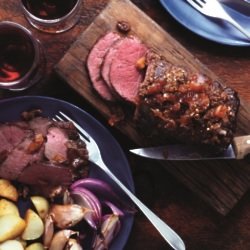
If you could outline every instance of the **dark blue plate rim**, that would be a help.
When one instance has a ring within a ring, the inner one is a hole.
[[[198,35],[211,41],[225,45],[244,47],[250,46],[250,42],[238,31],[229,24],[212,18],[207,17],[197,11],[184,0],[160,0],[160,2],[164,8],[168,11],[170,15],[186,28]],[[228,12],[237,20],[238,19],[245,23],[249,22],[249,18],[234,10],[227,6],[223,5]]]
[[[53,117],[59,110],[63,111],[80,124],[97,142],[103,154],[104,160],[114,174],[134,193],[134,184],[128,161],[120,145],[107,129],[103,125],[87,112],[71,103],[51,97],[39,96],[24,96],[20,97],[16,97],[0,100],[0,122],[14,121],[20,119],[21,112],[34,108],[40,108],[43,110],[43,114],[49,117]],[[124,218],[120,232],[112,244],[110,250],[118,250],[123,249],[127,241],[133,225],[134,217],[132,214],[128,214]],[[89,176],[102,179],[108,182],[116,189],[115,185],[106,174],[97,168],[92,168]]]

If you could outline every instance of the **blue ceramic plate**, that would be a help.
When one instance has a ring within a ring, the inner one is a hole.
[[[134,185],[128,162],[120,146],[114,138],[105,127],[104,127],[95,119],[90,115],[81,109],[67,102],[53,98],[38,96],[24,97],[20,97],[2,100],[0,102],[0,122],[12,121],[19,120],[21,112],[34,108],[39,108],[43,110],[43,114],[47,116],[52,117],[60,110],[69,115],[72,119],[76,121],[97,141],[103,156],[104,161],[114,174],[134,193]],[[134,219],[132,215],[126,215],[123,221],[120,233],[114,241],[111,247],[111,250],[119,250],[123,249],[128,239]],[[108,178],[104,172],[93,166],[90,173],[91,177],[99,178],[111,184],[115,189],[117,188],[113,182]],[[117,192],[121,192],[118,189]]]
[[[250,46],[250,41],[246,39],[242,33],[241,33],[231,25],[226,22],[216,19],[207,17],[202,14],[196,10],[191,6],[184,0],[160,0],[161,3],[166,10],[180,23],[188,29],[201,36],[212,41],[223,44],[235,46]],[[249,14],[237,10],[232,8],[227,5],[223,4],[227,12],[236,20],[250,33],[250,18]]]

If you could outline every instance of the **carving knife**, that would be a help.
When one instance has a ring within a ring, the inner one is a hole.
[[[246,157],[250,152],[250,135],[246,135],[248,136],[243,136],[235,137],[232,144],[223,152],[217,154],[210,151],[204,147],[193,146],[181,144],[173,144],[155,147],[142,148],[132,149],[129,151],[142,157],[160,160],[176,160],[174,161],[181,160],[207,160],[230,159],[242,159]]]

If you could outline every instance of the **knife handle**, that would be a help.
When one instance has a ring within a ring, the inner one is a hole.
[[[250,154],[250,135],[246,135],[248,136],[243,136],[235,137],[233,140],[233,145],[235,153],[237,159],[242,159],[249,154]]]

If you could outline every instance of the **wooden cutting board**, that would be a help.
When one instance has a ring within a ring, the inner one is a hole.
[[[182,65],[192,70],[202,72],[206,74],[213,79],[220,81],[215,74],[207,68],[183,47],[172,37],[138,8],[128,0],[111,0],[107,6],[94,21],[79,37],[55,67],[56,72],[70,85],[91,104],[108,120],[113,116],[114,110],[118,110],[123,107],[116,104],[111,104],[104,101],[98,96],[92,88],[85,65],[86,59],[90,49],[100,37],[109,31],[116,30],[117,21],[128,21],[132,28],[131,33],[137,36],[150,47],[154,48],[164,55],[172,64]],[[237,160],[223,161],[178,162],[159,162],[172,174],[221,214],[226,215],[235,205],[241,198],[248,189],[250,181],[250,165],[245,161],[235,161]],[[139,146],[146,146],[150,144],[137,131],[131,117],[129,114],[125,121],[119,123],[115,126],[134,141]],[[248,126],[250,119],[250,105],[241,100],[241,105],[238,120],[238,130],[237,134],[241,135],[250,133],[250,126]]]

